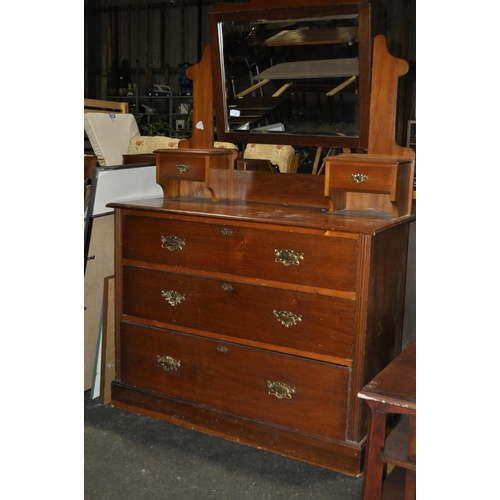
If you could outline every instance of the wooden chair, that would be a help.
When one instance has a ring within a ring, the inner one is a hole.
[[[416,340],[366,385],[357,396],[365,400],[370,410],[363,484],[363,500],[379,500],[388,498],[411,500],[416,499]],[[399,415],[400,419],[396,427],[388,435],[387,426],[389,414]],[[384,479],[384,471],[389,463],[395,468]]]
[[[248,143],[243,153],[243,159],[257,160],[267,160],[278,167],[281,173],[296,173],[299,161],[299,155],[292,146],[288,145],[258,144],[252,143]]]

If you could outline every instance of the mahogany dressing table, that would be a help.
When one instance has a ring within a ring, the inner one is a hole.
[[[416,219],[405,201],[413,185],[405,183],[414,165],[406,150],[397,150],[396,161],[391,151],[377,145],[376,132],[372,139],[375,166],[360,184],[355,181],[364,171],[349,158],[330,157],[326,162],[327,176],[291,174],[235,169],[235,152],[214,149],[213,111],[215,98],[217,140],[232,140],[221,100],[226,91],[220,70],[217,30],[233,12],[237,19],[262,17],[263,10],[276,20],[280,15],[304,18],[316,13],[334,17],[335,8],[323,1],[278,0],[270,10],[263,0],[253,0],[242,6],[217,5],[211,15],[211,47],[206,47],[202,61],[187,71],[194,82],[194,125],[192,138],[179,144],[179,150],[161,150],[156,153],[157,181],[163,188],[164,198],[110,204],[115,209],[116,377],[112,384],[112,402],[114,406],[355,476],[361,474],[368,422],[367,408],[356,394],[396,356],[401,348],[409,224]],[[338,141],[338,137],[311,137],[294,138],[301,143],[321,144]],[[375,77],[372,83],[372,96],[392,88]],[[381,96],[385,110],[395,104],[395,94]],[[339,10],[358,13],[358,5],[347,1]],[[374,66],[386,49],[384,39],[374,54]],[[364,86],[368,77],[361,61],[359,77]],[[343,162],[343,176],[335,176],[337,162]],[[363,134],[355,140],[357,145],[370,142]],[[263,142],[277,140],[271,134],[262,134]],[[359,2],[361,11],[365,14],[367,2]],[[379,95],[371,100],[378,106]]]

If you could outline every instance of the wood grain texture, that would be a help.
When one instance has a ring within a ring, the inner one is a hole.
[[[348,368],[305,360],[299,358],[193,336],[124,323],[122,327],[122,368],[121,381],[126,384],[133,385],[178,399],[184,399],[220,411],[242,416],[259,421],[277,424],[337,440],[344,440],[347,400]],[[285,383],[296,391],[288,398],[280,399],[269,393],[268,381]],[[172,357],[181,364],[175,371],[166,372],[157,362],[157,355]]]
[[[108,215],[94,219],[92,229],[88,254],[88,260],[85,273],[84,284],[84,391],[92,388],[92,382],[100,323],[103,304],[104,288],[104,279],[113,274],[113,256],[114,252],[113,241],[113,231],[114,215]]]
[[[411,148],[402,147],[395,143],[395,126],[398,82],[399,78],[408,72],[409,64],[403,60],[392,56],[387,49],[387,42],[385,36],[379,35],[374,38],[373,49],[372,84],[370,107],[370,125],[368,145],[369,154],[415,159],[415,151]]]
[[[114,380],[112,388],[114,397],[113,406],[129,411],[137,412],[150,417],[240,443],[252,446],[288,457],[355,476],[360,475],[360,465],[364,457],[363,447],[356,443],[326,439],[315,435],[303,433],[279,426],[252,420],[236,415],[223,412],[204,406],[196,405],[184,400],[173,398]]]
[[[113,204],[120,219],[117,237],[123,251],[117,266],[121,282],[119,375],[113,389],[113,403],[147,415],[163,414],[160,418],[261,447],[350,474],[360,473],[368,415],[356,395],[372,374],[393,358],[401,344],[406,252],[408,226],[413,217],[392,218],[350,213],[335,215],[318,208],[245,202],[210,203],[206,200],[178,199]],[[274,380],[299,391],[291,395],[298,407],[287,406],[286,416],[265,403],[268,394],[261,394],[262,385]],[[293,434],[301,445],[292,452],[283,442],[275,446],[261,441],[262,436],[272,434],[276,425]],[[178,359],[187,372],[184,379],[176,372],[173,386],[158,367],[157,355]],[[275,263],[275,250],[281,247],[305,254],[298,266]],[[302,319],[287,328],[273,316],[273,310],[291,311]],[[173,235],[183,241],[182,250],[161,249],[161,236]],[[172,306],[162,298],[162,291],[175,292],[184,298]],[[229,422],[247,422],[236,434]],[[219,421],[203,420],[204,416],[226,416]],[[325,459],[324,449],[336,450],[330,459]],[[318,450],[318,458],[311,457],[308,447]],[[259,405],[248,405],[247,397]]]
[[[193,120],[192,133],[190,139],[180,142],[178,148],[209,148],[213,147],[214,137],[214,111],[213,88],[212,65],[212,57],[210,47],[208,44],[204,49],[202,59],[199,63],[189,67],[186,72],[187,76],[194,82],[193,89],[193,102],[195,105],[193,108]]]
[[[103,316],[102,343],[100,389],[99,402],[102,406],[111,403],[111,383],[115,378],[115,360],[116,356],[115,349],[115,297],[114,276],[104,278]]]
[[[355,300],[332,297],[286,289],[245,283],[229,279],[217,279],[189,275],[183,272],[169,272],[132,266],[124,266],[124,318],[134,320],[138,318],[151,320],[167,328],[188,331],[196,331],[203,335],[218,334],[244,342],[249,340],[268,349],[279,351],[285,348],[313,357],[316,353],[335,357],[339,363],[342,359],[350,360],[352,356],[352,343]],[[161,295],[161,290],[174,290],[185,298],[176,306],[171,306]],[[274,315],[272,311],[288,311],[299,318],[296,323],[286,326]]]
[[[248,2],[239,5],[227,4],[221,2],[216,4],[215,5],[213,11],[218,12],[229,11],[234,12],[250,10],[265,10],[269,9],[269,2],[266,0],[249,0]],[[304,7],[304,0],[274,0],[271,8],[281,8]],[[331,2],[324,0],[307,0],[307,6],[312,6],[331,5]],[[336,4],[348,4],[365,3],[369,0],[337,0]]]

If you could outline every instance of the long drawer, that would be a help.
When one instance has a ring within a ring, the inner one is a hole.
[[[354,325],[354,300],[231,281],[125,265],[123,269],[123,314],[133,319],[141,318],[162,322],[173,328],[181,326],[293,349],[350,359],[352,358],[352,340]]]
[[[251,228],[239,225],[183,221],[132,215],[126,215],[123,219],[123,258],[132,260],[253,277],[327,288],[354,293],[357,280],[358,239]]]
[[[344,367],[261,350],[128,323],[122,323],[120,343],[121,369],[120,380],[124,383],[136,386],[197,404],[212,407],[221,411],[304,431],[334,439],[345,440],[349,368]]]

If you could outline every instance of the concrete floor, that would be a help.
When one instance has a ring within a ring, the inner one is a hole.
[[[355,478],[239,444],[117,409],[90,399],[90,390],[84,393],[85,429],[85,500],[199,500],[210,499],[225,500],[290,499],[311,500],[357,500],[361,499],[362,477]]]

